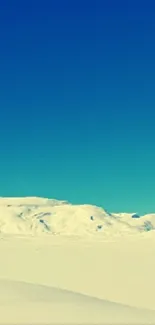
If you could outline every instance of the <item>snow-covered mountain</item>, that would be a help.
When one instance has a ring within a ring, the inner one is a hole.
[[[24,198],[0,198],[0,231],[1,235],[6,234],[27,234],[36,235],[47,234],[80,235],[78,236],[87,235],[94,235],[99,236],[99,232],[103,236],[122,235],[142,233],[153,230],[155,229],[155,214],[146,215],[140,218],[137,214],[122,213],[118,214],[110,213],[102,208],[91,205],[72,205],[65,201],[61,201],[53,199],[34,197],[26,197]]]
[[[137,325],[144,324],[155,324],[155,284],[154,279],[155,269],[154,239],[155,215],[148,215],[141,217],[135,214],[120,213],[120,214],[111,213],[99,207],[90,205],[73,205],[63,201],[33,197],[29,198],[0,198],[0,255],[1,259],[0,276],[0,324],[62,324],[128,324]]]

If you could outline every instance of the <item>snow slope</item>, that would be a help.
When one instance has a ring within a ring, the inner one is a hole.
[[[114,236],[123,236],[144,233],[155,229],[155,214],[144,216],[140,218],[132,218],[133,214],[114,214],[116,213],[111,214],[99,207],[90,205],[72,205],[67,202],[43,198],[32,197],[28,198],[0,198],[0,230],[1,236],[4,234],[10,234],[15,235],[19,234],[28,235],[54,234],[84,236],[88,235],[91,236],[101,236],[105,237]]]
[[[36,285],[17,281],[0,280],[0,323],[7,324],[19,324],[21,325],[30,323],[45,324],[89,324],[103,324],[112,322],[112,324],[123,324],[127,322],[131,324],[142,324],[146,323],[153,324],[155,320],[155,311],[143,310],[91,297],[60,289],[40,285]]]

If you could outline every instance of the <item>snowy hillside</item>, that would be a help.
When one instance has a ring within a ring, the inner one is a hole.
[[[23,325],[30,324],[66,324],[80,324],[101,324],[121,325],[128,324],[136,325],[149,324],[155,325],[155,283],[154,279],[155,269],[154,238],[141,237],[127,238],[110,241],[99,241],[93,240],[87,241],[78,241],[70,237],[56,236],[43,238],[39,236],[35,238],[25,237],[20,238],[9,236],[0,241],[0,254],[1,258],[0,277],[0,324],[12,325],[17,324]]]
[[[154,230],[155,228],[155,214],[147,215],[140,217],[135,214],[127,214],[123,213],[117,214],[113,213],[109,213],[105,210],[99,207],[90,205],[73,205],[68,203],[68,202],[50,199],[34,197],[26,198],[0,198],[0,231],[1,235],[5,234],[42,235],[40,234],[79,235],[79,236],[86,235],[104,236],[115,235],[122,235],[142,233]]]
[[[3,324],[23,324],[27,323],[50,324],[74,324],[78,322],[80,324],[101,324],[105,323],[120,324],[124,324],[127,320],[132,324],[144,324],[144,320],[147,323],[154,324],[155,318],[155,311],[140,309],[91,297],[64,290],[41,285],[32,284],[16,281],[0,280],[0,303],[3,302],[0,309],[1,315],[1,320],[3,320]],[[24,316],[24,323],[23,320],[23,314]]]

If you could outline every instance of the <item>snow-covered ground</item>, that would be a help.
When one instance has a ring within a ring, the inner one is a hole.
[[[88,205],[80,206],[73,206],[65,202],[56,201],[37,198],[25,199],[0,199],[0,324],[108,324],[155,324],[155,233],[153,229],[154,215],[150,215],[139,218],[132,218],[132,214],[110,214],[100,208]],[[150,221],[152,228],[145,229],[145,221]],[[40,220],[44,220],[46,226]],[[99,224],[103,227],[98,229]]]

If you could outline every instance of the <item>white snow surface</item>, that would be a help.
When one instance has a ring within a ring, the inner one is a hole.
[[[132,214],[111,214],[99,207],[88,205],[72,205],[64,201],[52,200],[37,198],[0,198],[0,205],[0,324],[8,325],[61,324],[101,324],[130,324],[134,325],[141,324],[155,324],[155,233],[153,229],[155,216],[154,214],[147,215],[140,218],[132,218]],[[44,220],[45,224],[38,220]],[[103,226],[99,230],[97,226]]]
[[[43,198],[32,197],[28,198],[0,198],[0,234],[22,234],[41,235],[50,234],[77,235],[81,236],[86,235],[105,236],[131,235],[151,231],[155,229],[155,214],[146,215],[140,218],[132,218],[132,214],[127,214],[123,213],[117,214],[113,213],[111,214],[99,207],[91,205],[72,205],[65,201],[62,201]]]
[[[3,324],[7,323],[24,324],[34,323],[43,324],[49,324],[53,323],[58,324],[88,324],[88,320],[90,324],[102,324],[104,320],[109,323],[118,323],[123,324],[128,322],[132,323],[138,320],[138,324],[144,324],[145,321],[153,324],[155,317],[155,311],[149,311],[127,306],[120,304],[107,301],[60,289],[16,281],[0,280],[0,307],[1,319],[3,319]]]

